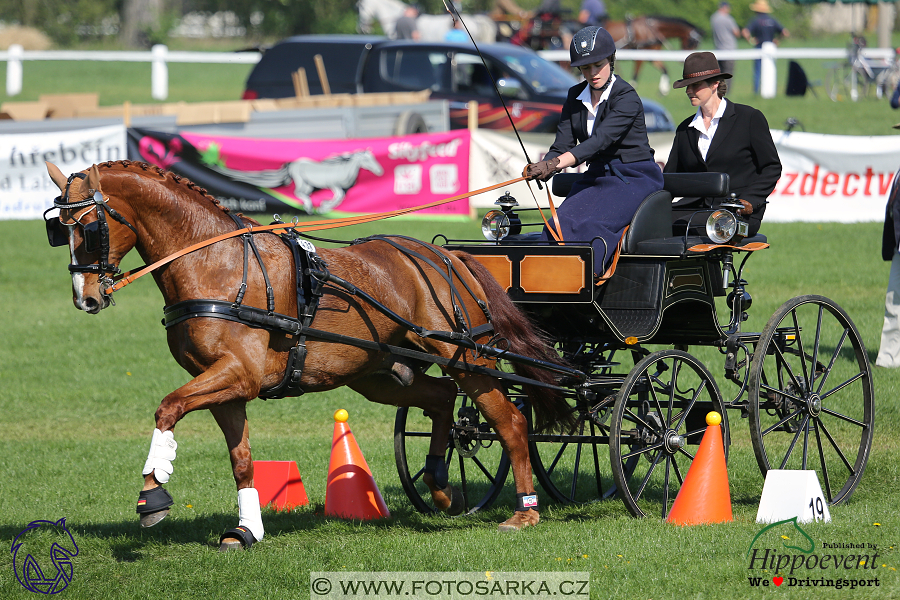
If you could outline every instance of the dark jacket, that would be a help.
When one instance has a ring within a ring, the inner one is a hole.
[[[900,170],[895,173],[894,178],[887,202],[883,233],[882,256],[885,261],[891,261],[893,256],[900,246],[900,198],[898,198],[900,190]]]
[[[585,81],[570,88],[563,107],[555,140],[544,159],[552,159],[570,150],[580,164],[586,162],[609,162],[617,158],[626,163],[653,159],[653,152],[648,142],[642,102],[633,87],[621,77],[617,77],[607,100],[601,104],[590,139],[587,134],[587,124],[588,110],[577,97],[589,83]]]
[[[760,111],[752,107],[728,101],[704,162],[698,147],[699,132],[690,125],[693,115],[682,122],[677,128],[672,148],[664,172],[722,172],[730,175],[730,191],[753,206],[755,215],[761,218],[767,198],[773,191],[781,175],[782,167],[767,121]],[[675,205],[689,205],[698,199],[685,198]]]

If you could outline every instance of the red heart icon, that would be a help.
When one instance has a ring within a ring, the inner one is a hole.
[[[780,586],[783,582],[783,577],[773,577],[773,581],[776,586]]]

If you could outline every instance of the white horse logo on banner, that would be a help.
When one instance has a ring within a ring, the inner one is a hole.
[[[284,164],[281,168],[261,171],[244,171],[209,165],[208,167],[232,179],[262,188],[276,188],[294,182],[294,194],[301,202],[304,210],[309,214],[330,212],[342,202],[348,190],[356,183],[360,169],[365,169],[379,177],[385,172],[370,149],[366,149],[331,157],[318,161],[303,157]],[[331,198],[323,200],[318,207],[313,207],[311,196],[317,190],[329,190],[333,193]]]

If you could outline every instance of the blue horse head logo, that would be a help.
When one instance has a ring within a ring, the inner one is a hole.
[[[32,592],[44,594],[56,594],[65,589],[73,577],[73,558],[78,555],[79,550],[71,533],[65,525],[65,517],[56,522],[41,520],[31,522],[14,540],[11,549],[15,574],[18,581],[24,588]],[[48,556],[55,570],[48,568],[47,561]],[[45,571],[38,562],[39,558],[44,563]]]

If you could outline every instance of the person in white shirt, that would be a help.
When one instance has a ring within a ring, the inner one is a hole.
[[[744,207],[738,212],[747,219],[751,236],[758,232],[765,210],[768,196],[772,193],[781,175],[782,166],[765,116],[758,109],[726,100],[727,81],[732,74],[722,72],[715,55],[710,52],[694,52],[684,62],[683,78],[673,84],[674,89],[684,88],[696,112],[677,127],[674,141],[664,172],[726,172],[730,178],[730,189]],[[710,210],[720,204],[723,199],[711,198],[682,198],[673,204],[674,233],[681,236],[689,226],[691,234],[702,233]]]

